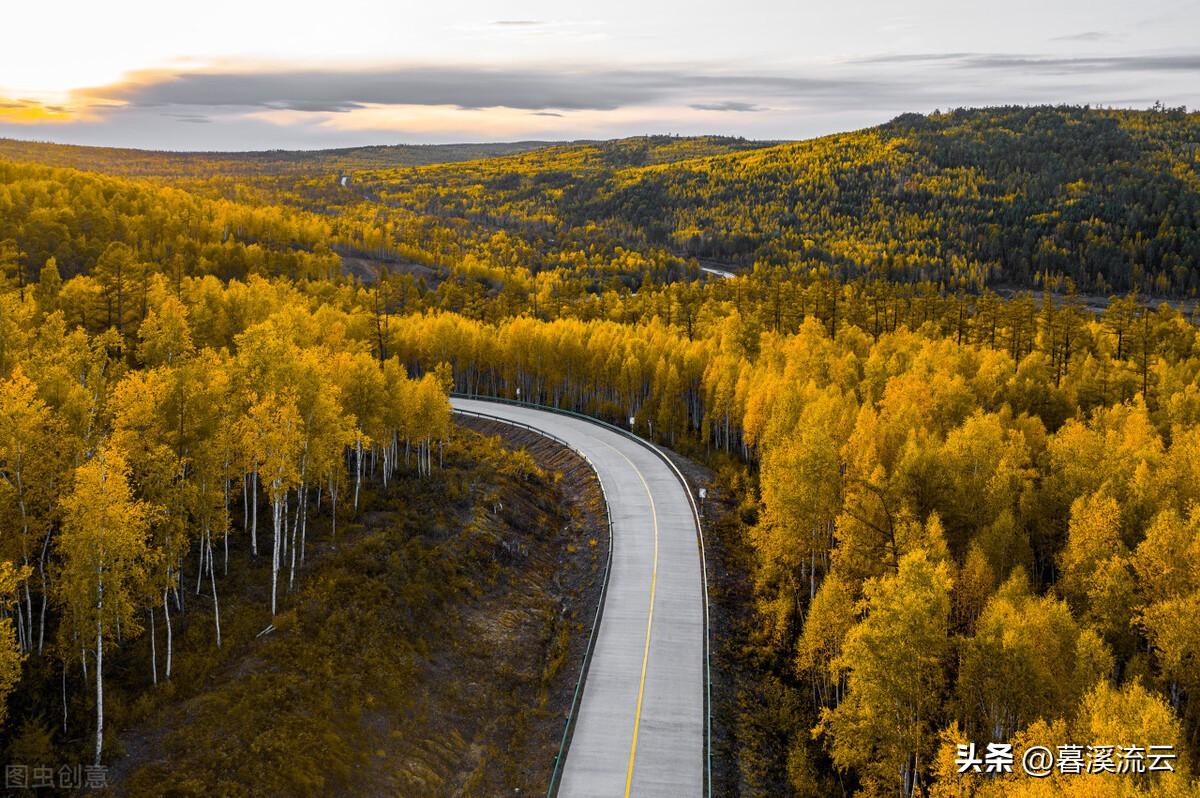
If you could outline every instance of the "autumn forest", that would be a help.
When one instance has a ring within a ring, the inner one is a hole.
[[[438,650],[444,606],[481,592],[495,569],[450,530],[486,491],[515,491],[536,507],[559,488],[544,470],[451,420],[451,393],[516,398],[626,425],[697,464],[717,499],[707,520],[714,547],[714,795],[1187,796],[1200,788],[1200,114],[1164,107],[1132,112],[1066,106],[985,108],[902,116],[877,127],[800,142],[661,136],[555,144],[395,147],[259,154],[164,153],[0,141],[0,750],[9,761],[104,763],[128,795],[169,794],[142,750],[156,727],[189,773],[173,794],[322,795],[358,788],[339,763],[371,761],[371,712],[385,705],[419,729],[432,715],[401,694]],[[960,744],[1175,746],[1170,773],[998,775],[959,772],[955,752]],[[376,695],[351,669],[392,669],[397,695]],[[258,769],[222,783],[236,753],[227,736],[256,751]],[[426,531],[409,537],[368,538],[385,515]],[[328,693],[314,701],[288,667],[324,675]],[[432,781],[411,781],[400,794],[439,794]],[[402,662],[376,638],[403,638]],[[462,794],[493,794],[487,780],[465,784]]]

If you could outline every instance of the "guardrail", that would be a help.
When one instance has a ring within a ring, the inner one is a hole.
[[[608,530],[608,549],[602,579],[601,591],[572,700],[565,721],[559,750],[555,758],[546,798],[552,798],[556,792],[560,772],[574,727],[586,677],[594,651],[596,639],[605,604],[612,561],[613,539],[613,527],[612,516],[602,478],[594,463],[583,451],[553,434],[524,423],[475,411],[453,408],[454,413],[498,422],[525,429],[555,442],[580,456],[595,473],[604,503]]]
[[[697,532],[701,561],[704,622],[705,633],[704,646],[705,672],[705,770],[704,779],[707,798],[712,797],[712,711],[711,688],[711,636],[706,555],[702,523],[697,504],[684,474],[659,446],[617,425],[588,415],[561,408],[488,395],[451,392],[451,397],[492,402],[546,411],[581,419],[611,430],[642,445],[662,460],[677,478],[689,499]],[[609,512],[609,556],[605,572],[600,605],[589,642],[584,668],[577,689],[577,698],[581,690],[594,639],[607,589],[608,569],[611,562],[612,540],[612,520]],[[599,472],[584,453],[555,436],[520,422],[456,408],[455,412],[488,418],[528,429],[555,440],[579,454],[596,472],[599,480]],[[564,740],[554,764],[556,776],[569,739],[564,728]],[[552,797],[555,787],[555,776],[552,777],[548,798]],[[572,717],[568,717],[568,727],[573,723]],[[606,511],[608,506],[605,495]]]

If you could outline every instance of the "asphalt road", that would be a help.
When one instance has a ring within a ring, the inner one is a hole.
[[[527,424],[563,439],[587,456],[599,474],[613,521],[612,565],[603,613],[574,732],[563,768],[558,795],[566,797],[659,796],[670,798],[702,795],[704,780],[704,671],[705,615],[700,550],[689,498],[673,471],[649,449],[626,436],[586,420],[527,407],[454,398],[453,407]]]

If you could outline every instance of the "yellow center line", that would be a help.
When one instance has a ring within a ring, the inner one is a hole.
[[[650,589],[649,608],[634,723],[624,794],[625,798],[629,798],[636,754],[648,661],[652,629],[657,577],[657,570],[659,551],[659,525],[653,495],[645,478],[629,457],[606,441],[596,438],[595,440],[613,451],[626,461],[642,483],[648,498],[652,515],[654,538],[654,551]]]
[[[659,528],[653,495],[644,477],[631,460],[622,452],[603,440],[599,441],[625,459],[642,483],[649,499],[652,516],[654,535],[654,552],[650,590],[649,608],[645,641],[638,692],[633,732],[624,793],[625,798],[629,798],[635,760],[647,669],[652,627],[656,587],[659,546]]]

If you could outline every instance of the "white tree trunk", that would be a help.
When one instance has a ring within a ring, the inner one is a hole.
[[[363,449],[361,439],[356,443],[356,473],[354,503],[354,510],[357,515],[359,501],[359,495],[361,486],[363,470]]]
[[[282,512],[279,499],[273,499],[273,537],[271,583],[271,615],[275,616],[277,608],[277,581],[280,559],[281,517]],[[278,489],[278,482],[274,487],[276,492]]]
[[[103,582],[99,586],[99,595],[97,607],[96,634],[96,697],[97,715],[95,753],[95,765],[99,766],[101,762],[103,743],[104,708],[103,693],[103,629],[101,615],[103,604]]]
[[[300,557],[301,565],[305,560],[305,552],[307,519],[307,485],[301,487],[301,493],[302,497],[301,502],[301,528]],[[320,495],[319,481],[318,483],[318,499]]]
[[[172,667],[173,639],[173,634],[169,608],[169,588],[164,588],[163,599],[164,597],[164,613],[166,624],[166,641],[167,645],[164,678],[170,679]]]
[[[50,539],[50,530],[48,529],[44,539],[42,551],[39,563],[39,569],[42,587],[42,601],[40,613],[38,640],[38,654],[41,655],[43,650],[45,623],[49,592],[45,567],[48,546]]]
[[[205,533],[208,540],[208,554],[209,572],[212,591],[216,640],[217,647],[221,648],[221,632],[219,607],[213,562],[214,561],[211,543],[211,534]]]
[[[23,610],[18,591],[18,599],[16,603],[16,624],[18,651],[24,654],[27,648],[25,638],[23,617]]]
[[[282,568],[283,563],[287,553],[288,544],[289,516],[287,493],[285,490],[282,506],[282,517],[281,524],[282,536],[279,544],[280,554],[280,567]]]
[[[295,571],[296,557],[296,530],[299,525],[301,509],[302,495],[301,489],[297,489],[297,505],[290,532],[290,564],[289,569],[288,592],[290,593],[293,588]]]
[[[257,511],[258,485],[258,470],[256,465],[252,474],[253,486],[252,509],[253,516],[251,524],[251,533],[252,555],[257,557],[258,553],[257,548],[257,521],[258,515]]]
[[[230,500],[230,479],[224,477],[223,484],[224,507],[226,524],[225,534],[223,538],[224,548],[224,575],[228,576],[228,542],[230,522],[229,520]],[[224,465],[225,470],[223,473],[227,474],[230,463],[229,457],[227,455]]]
[[[156,646],[156,632],[154,615],[152,606],[148,608],[150,620],[150,641],[152,673],[152,683],[157,685],[158,680]]]
[[[330,477],[331,513],[331,537],[336,539],[336,526],[337,498],[338,494],[335,486],[335,477]]]
[[[208,532],[204,532],[199,542],[199,563],[195,593],[197,596],[200,595],[202,584],[202,578],[205,572],[207,551],[205,538]]]

